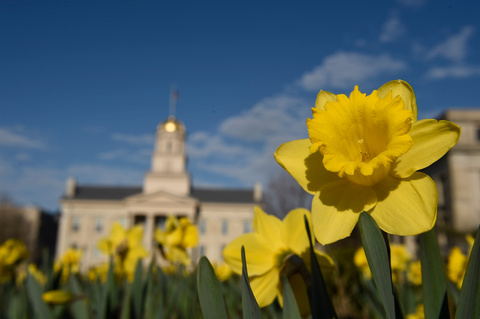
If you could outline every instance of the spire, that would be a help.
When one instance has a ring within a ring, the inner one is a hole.
[[[175,118],[175,114],[177,103],[177,101],[179,97],[178,88],[177,90],[176,86],[172,86],[170,98],[170,111],[169,118]]]

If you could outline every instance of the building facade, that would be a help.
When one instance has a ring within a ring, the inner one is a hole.
[[[441,246],[446,247],[465,241],[465,234],[476,232],[480,224],[480,109],[453,109],[445,111],[438,120],[447,120],[455,123],[460,126],[462,130],[460,138],[456,146],[451,149],[443,158],[426,169],[425,172],[433,178],[437,185],[439,197],[437,227]]]
[[[192,258],[197,261],[200,256],[205,255],[213,262],[222,262],[221,252],[226,244],[241,234],[251,231],[254,206],[261,203],[262,193],[259,183],[251,189],[213,189],[192,187],[190,177],[186,165],[186,131],[184,125],[174,117],[170,117],[157,127],[154,150],[152,155],[151,170],[147,172],[144,178],[143,185],[128,187],[80,185],[71,177],[67,182],[66,193],[61,199],[61,210],[57,246],[57,257],[62,255],[69,247],[81,248],[84,252],[82,268],[86,270],[91,266],[108,260],[95,246],[101,238],[108,236],[112,223],[118,222],[127,228],[140,223],[144,228],[144,246],[152,253],[155,248],[153,236],[156,227],[163,227],[166,219],[170,215],[189,218],[199,228],[199,240],[198,247],[192,250]]]

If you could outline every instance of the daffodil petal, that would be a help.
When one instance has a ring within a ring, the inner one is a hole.
[[[248,269],[251,289],[260,308],[265,307],[271,304],[279,294],[279,272],[277,268],[273,268],[268,272],[261,276],[251,276],[250,265],[248,265]]]
[[[114,247],[117,247],[126,237],[126,231],[124,227],[119,223],[118,222],[114,222],[112,226],[109,239],[110,239]]]
[[[143,227],[141,226],[135,226],[130,229],[129,229],[127,233],[127,237],[128,247],[130,248],[134,248],[140,245],[143,238]]]
[[[249,233],[238,237],[228,244],[223,251],[223,255],[225,262],[229,264],[233,271],[238,274],[242,273],[241,247],[244,245],[249,275],[254,276],[263,274],[275,267],[274,253],[269,242],[264,241],[257,233]]]
[[[438,197],[436,185],[432,179],[424,173],[416,172],[409,178],[400,180],[393,177],[388,177],[379,183],[374,187],[377,194],[378,202],[371,214],[381,229],[388,233],[402,236],[415,235],[428,231],[434,226],[437,215],[437,207]]]
[[[405,178],[410,176],[416,171],[427,167],[439,159],[451,148],[457,143],[460,136],[461,128],[452,122],[446,121],[438,121],[431,119],[426,119],[413,123],[410,133],[413,140],[413,144],[410,150],[397,159],[392,170],[392,175],[401,178]]]
[[[266,214],[260,207],[256,206],[254,208],[253,228],[255,232],[267,242],[271,244],[271,250],[273,250],[281,244],[281,233],[282,223],[280,219],[273,215]]]
[[[321,90],[317,95],[317,98],[315,104],[315,108],[322,110],[326,109],[325,108],[325,104],[328,102],[338,101],[337,100],[337,96],[330,92]]]
[[[416,98],[413,90],[411,86],[406,82],[402,80],[395,80],[386,83],[380,87],[377,91],[380,99],[384,97],[389,91],[392,91],[392,98],[395,98],[396,96],[400,96],[404,102],[404,109],[413,111],[414,121],[418,120],[417,119],[417,112],[418,114],[417,107]]]
[[[311,141],[307,138],[302,140],[295,140],[281,145],[276,151],[274,156],[277,161],[287,172],[293,176],[304,190],[311,194],[313,194],[319,190],[323,185],[339,179],[335,173],[330,172],[325,169],[322,162],[323,156],[318,152],[311,154],[309,149],[311,145]]]
[[[339,240],[349,236],[358,221],[359,213],[363,211],[369,211],[375,206],[377,199],[374,190],[370,187],[361,186],[342,179],[341,181],[325,185],[314,197],[312,204],[312,219],[315,236],[320,243],[325,245]]]
[[[297,208],[297,209],[290,211],[283,220],[281,234],[282,232],[283,242],[288,244],[288,248],[298,255],[299,255],[309,247],[308,236],[305,227],[304,216],[306,216],[310,226],[312,235],[312,227],[311,216],[310,211],[304,208]]]

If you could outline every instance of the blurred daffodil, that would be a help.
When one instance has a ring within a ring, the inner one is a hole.
[[[222,282],[227,280],[232,276],[233,272],[231,268],[227,263],[223,262],[218,264],[214,263],[212,265],[214,269],[215,274],[218,280]]]
[[[407,280],[412,284],[416,286],[420,286],[422,283],[421,265],[421,261],[414,261],[409,264],[409,266],[407,274]]]
[[[28,251],[25,244],[21,241],[16,239],[7,239],[0,247],[0,283],[10,280],[15,280],[17,266],[27,259],[28,255]]]
[[[148,256],[148,251],[142,246],[143,232],[143,227],[139,226],[134,226],[127,230],[120,223],[116,222],[112,225],[109,237],[100,240],[97,245],[98,249],[102,252],[114,258],[115,265],[126,275],[129,280],[132,280],[136,266],[140,259]]]
[[[414,93],[409,83],[399,80],[387,83],[367,96],[359,91],[357,85],[349,97],[320,90],[313,110],[313,119],[307,119],[309,139],[291,141],[280,146],[274,154],[279,164],[290,173],[305,190],[314,195],[312,203],[312,219],[316,238],[323,244],[332,243],[350,235],[357,222],[361,211],[369,212],[381,229],[388,233],[399,235],[414,235],[430,230],[435,223],[437,214],[437,189],[432,179],[418,170],[425,168],[439,159],[458,142],[460,127],[448,121],[424,120],[417,121],[417,107]]]
[[[42,293],[42,297],[43,301],[50,304],[65,304],[73,300],[74,296],[71,292],[66,291],[62,290],[53,290]]]
[[[54,265],[54,271],[57,272],[62,271],[61,275],[62,281],[66,281],[70,273],[78,274],[80,270],[81,260],[83,254],[82,250],[73,248],[68,248],[58,261],[56,261]]]
[[[425,317],[424,310],[424,306],[421,304],[416,307],[416,312],[414,313],[409,314],[404,318],[409,319],[424,319]]]
[[[365,252],[362,246],[361,248],[357,249],[354,255],[353,260],[355,265],[366,279],[370,279],[372,278],[372,274],[369,267]]]
[[[469,235],[466,238],[469,247],[467,255],[463,253],[460,247],[453,247],[450,251],[448,258],[446,267],[447,269],[447,273],[448,279],[457,285],[458,289],[462,287],[469,256],[473,246],[474,240],[473,236]]]
[[[408,266],[412,259],[410,254],[404,245],[394,244],[390,244],[390,258],[392,277],[392,281],[396,284],[399,280],[399,274],[403,277],[403,273],[406,271]],[[354,254],[354,263],[366,279],[371,279],[372,276],[365,253],[364,248],[360,247]]]
[[[282,275],[287,275],[295,295],[297,303],[302,315],[307,315],[310,310],[306,287],[308,282],[310,264],[309,243],[304,221],[304,215],[310,222],[310,211],[301,208],[293,210],[287,214],[283,221],[272,215],[268,215],[260,207],[255,207],[253,223],[254,232],[245,234],[237,238],[227,245],[223,252],[224,259],[236,274],[242,273],[241,246],[245,247],[246,260],[251,288],[260,307],[264,307],[272,303],[277,297],[281,306],[283,302],[283,292]],[[315,250],[316,257],[323,269],[333,269],[333,262],[331,258],[319,251]]]
[[[186,266],[190,264],[191,260],[186,249],[197,246],[198,240],[198,231],[195,225],[190,222],[188,218],[183,217],[179,219],[172,215],[170,215],[166,220],[164,229],[157,228],[154,235],[155,239],[158,243],[162,256],[174,263],[179,263]]]

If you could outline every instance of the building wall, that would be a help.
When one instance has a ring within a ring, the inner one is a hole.
[[[62,202],[62,213],[60,217],[59,228],[59,235],[57,243],[57,259],[70,247],[83,249],[82,270],[85,271],[90,265],[105,262],[109,259],[97,250],[96,244],[100,239],[108,236],[112,225],[116,221],[125,226],[129,225],[128,216],[124,204],[120,201],[87,201],[71,200]]]
[[[197,249],[194,254],[194,257],[197,261],[202,255],[206,255],[211,262],[219,262],[223,261],[222,251],[225,246],[234,239],[241,235],[252,231],[253,209],[253,204],[230,204],[208,203],[202,203],[198,219],[199,237],[199,243]]]

